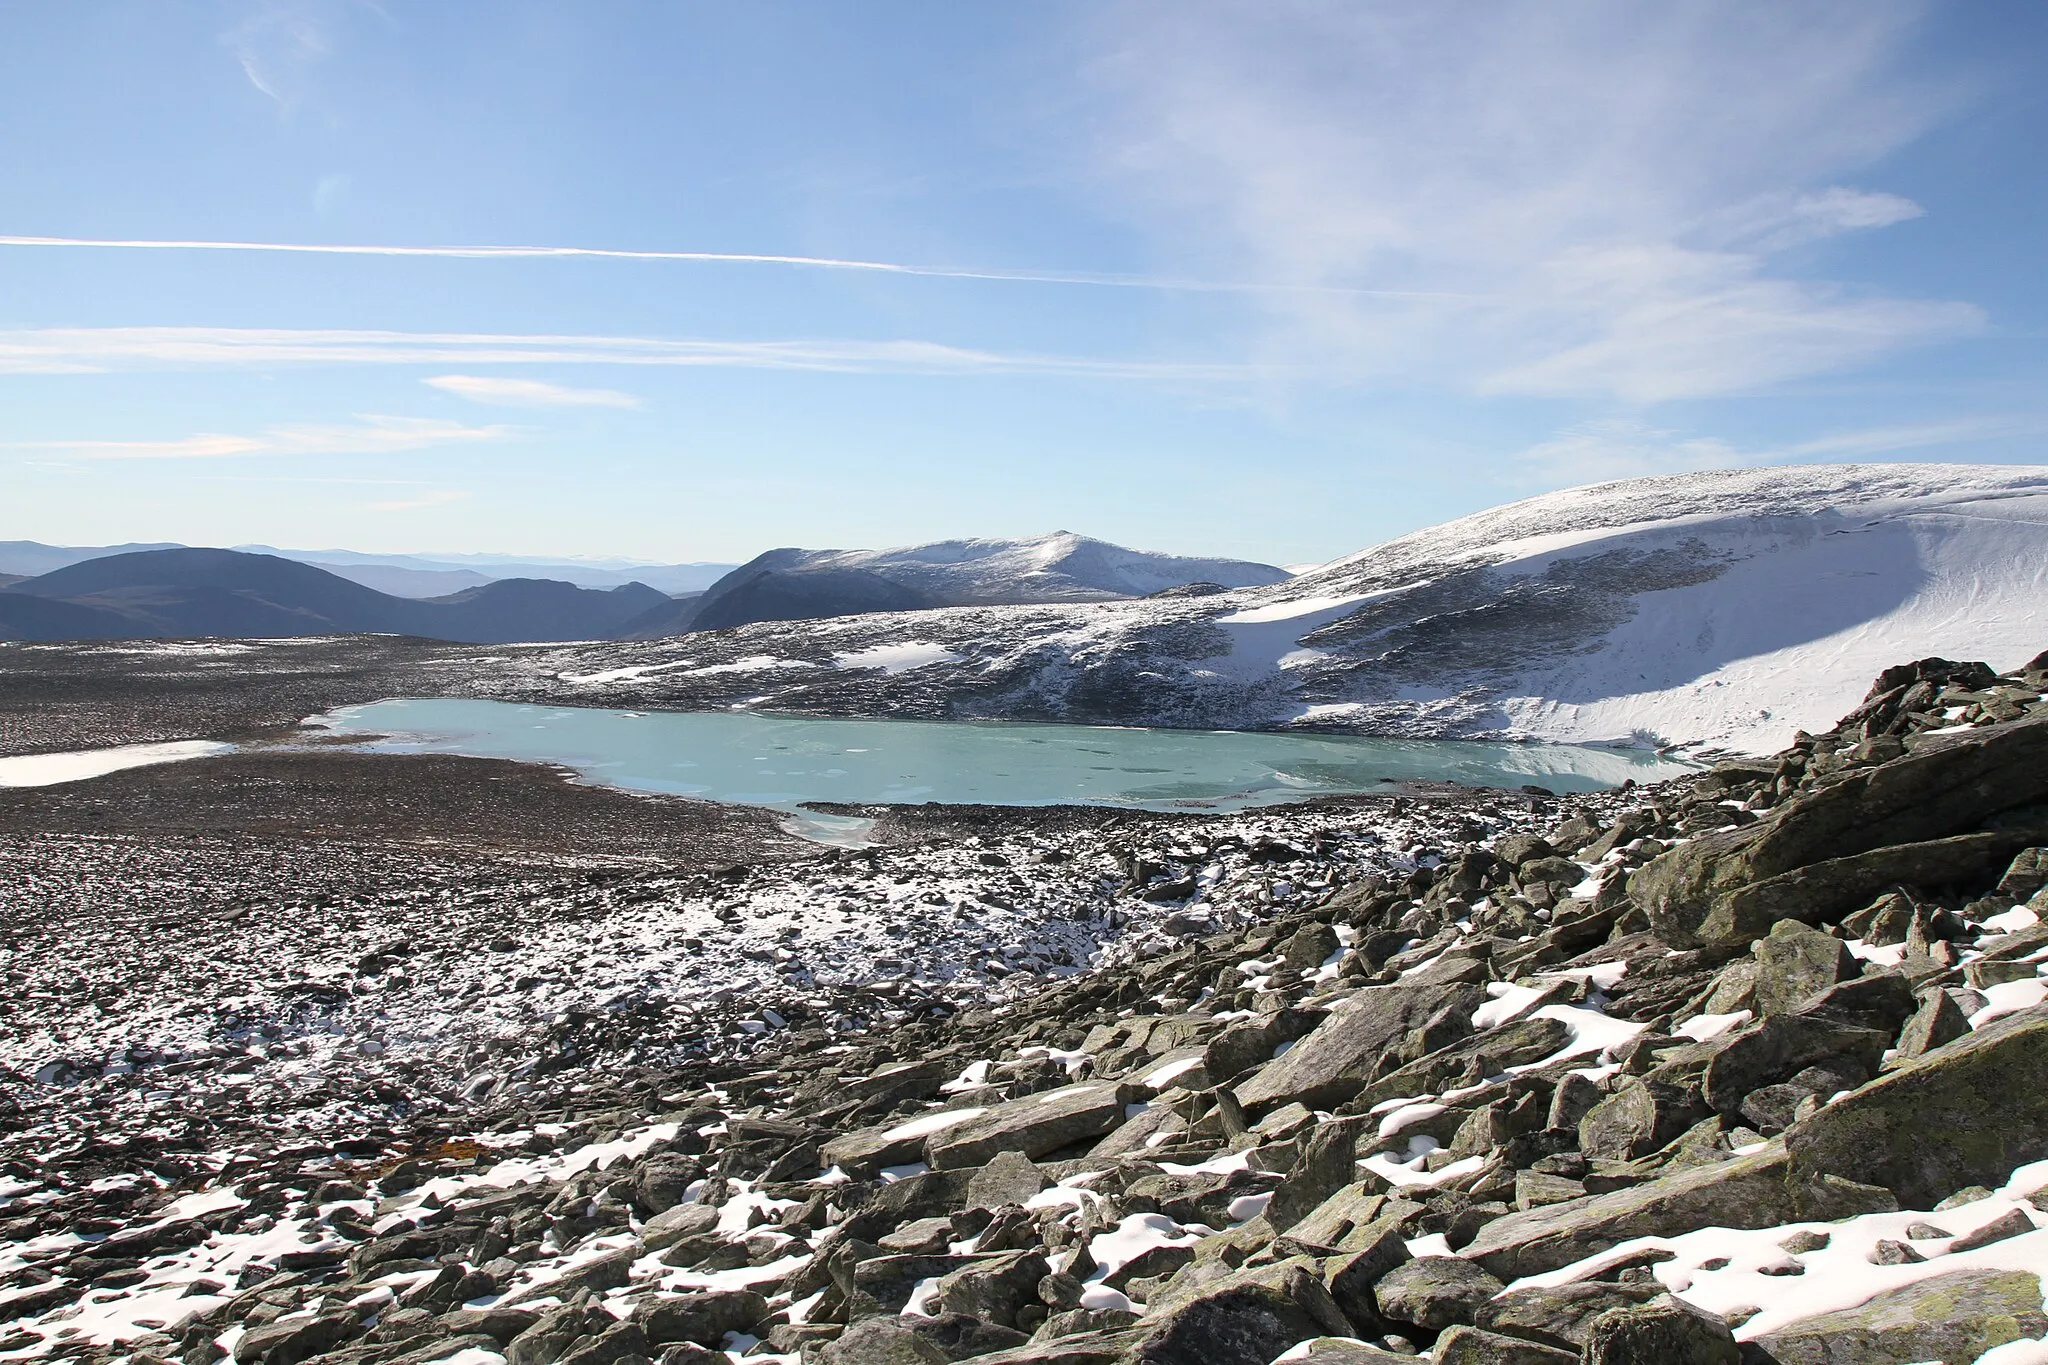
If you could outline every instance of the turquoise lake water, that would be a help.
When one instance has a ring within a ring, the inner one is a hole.
[[[1391,781],[1430,780],[1511,788],[1534,784],[1562,793],[1661,779],[1687,769],[1646,751],[1565,746],[1035,724],[826,719],[743,712],[635,712],[451,699],[385,701],[341,709],[319,719],[337,733],[380,737],[370,746],[385,752],[428,752],[556,763],[575,769],[589,780],[634,790],[679,794],[794,811],[804,802],[1048,804],[1101,803],[1154,810],[1233,810],[1323,795],[1383,791]]]

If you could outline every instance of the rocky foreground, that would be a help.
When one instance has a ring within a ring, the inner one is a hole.
[[[509,997],[495,974],[518,970],[418,952],[438,922],[517,917],[516,878],[465,901],[460,868],[393,935],[374,896],[340,934],[387,933],[299,1014],[274,1009],[250,965],[239,999],[270,1011],[230,1044],[204,984],[181,983],[191,1036],[131,1057],[101,1050],[126,1025],[119,991],[90,1000],[103,1025],[43,979],[9,978],[81,1046],[11,1079],[0,1177],[0,1357],[296,1365],[666,1365],[736,1359],[895,1365],[896,1362],[1780,1362],[1784,1365],[2048,1361],[2048,655],[2007,676],[1937,659],[1890,670],[1837,730],[1690,781],[1563,806],[1539,797],[1432,806],[1392,803],[1100,830],[993,824],[974,843],[911,843],[834,862],[830,880],[786,870],[532,878],[525,892],[613,926],[623,909],[697,917],[705,932],[756,914],[775,932],[714,1011],[686,1007],[637,1037],[633,1010],[528,1011],[459,1043],[365,1002],[387,990],[422,1000],[439,982],[445,1018],[488,1015]],[[813,900],[907,927],[860,972],[842,967],[832,939],[806,945]],[[664,951],[677,920],[645,922],[571,962]],[[931,953],[964,917],[987,950],[948,966]],[[265,930],[264,952],[311,961],[284,925]],[[575,990],[577,971],[509,995]]]

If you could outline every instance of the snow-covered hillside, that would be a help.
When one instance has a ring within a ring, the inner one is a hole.
[[[944,601],[960,605],[1060,601],[1094,601],[1141,596],[1200,581],[1235,589],[1284,582],[1287,572],[1269,565],[1236,560],[1188,557],[1131,549],[1063,531],[1026,539],[962,539],[884,550],[828,550],[803,552],[782,567],[787,570],[852,569],[871,571]]]
[[[1294,727],[1365,734],[1704,745],[1769,752],[1798,728],[1823,729],[1854,704],[1877,671],[1901,657],[1944,655],[2012,667],[2048,647],[2048,466],[1840,465],[1709,472],[1615,482],[1543,495],[1414,533],[1279,583],[1209,597],[954,609],[758,625],[667,641],[565,648],[535,654],[518,679],[478,680],[481,692],[622,705],[739,705],[845,714],[943,715],[1234,728]],[[976,555],[965,541],[952,564],[933,546],[934,567],[1014,565],[1023,548]],[[1036,543],[1048,567],[1091,543],[1058,537]],[[863,666],[882,649],[931,662],[893,670]]]

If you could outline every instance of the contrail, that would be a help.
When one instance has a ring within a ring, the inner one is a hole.
[[[717,264],[769,265],[937,278],[1191,292],[1290,292],[1423,299],[1470,299],[1478,296],[1458,293],[1372,289],[1327,285],[1207,281],[1107,273],[980,269],[915,265],[877,261],[778,254],[635,250],[557,246],[423,246],[132,239],[97,239],[0,234],[0,246],[153,251],[203,251],[471,259],[544,259],[579,258]]]

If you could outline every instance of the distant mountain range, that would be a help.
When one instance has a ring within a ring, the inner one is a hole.
[[[376,591],[320,568],[272,555],[182,547],[115,554],[71,565],[0,588],[0,638],[39,640],[93,638],[273,637],[366,632],[403,634],[474,643],[609,638],[628,621],[672,600],[638,582],[611,589],[588,589],[550,580],[503,579],[430,600],[407,599]]]
[[[1201,592],[1286,579],[1284,570],[1240,561],[1184,558],[1126,549],[1066,533],[1026,540],[955,541],[888,551],[773,551],[718,577],[702,592],[675,597],[639,581],[596,587],[542,577],[483,577],[507,562],[489,557],[488,569],[420,569],[374,557],[375,563],[322,565],[279,554],[172,546],[125,548],[100,556],[29,542],[0,543],[0,639],[268,637],[365,632],[405,634],[477,644],[660,637],[762,621],[791,621],[970,604],[1110,601],[1168,591]],[[432,597],[379,589],[365,574],[415,589],[428,577],[481,578]],[[673,570],[723,567],[676,565]]]
[[[553,580],[589,588],[616,588],[637,581],[668,595],[702,592],[737,566],[727,563],[640,563],[624,560],[567,560],[487,554],[373,554],[339,549],[296,550],[251,543],[233,549],[312,564],[351,581],[400,598],[435,598],[496,581],[516,578]],[[31,541],[0,542],[0,583],[9,575],[35,576],[77,563],[118,554],[188,547],[175,543],[135,543],[96,547],[54,546]]]

